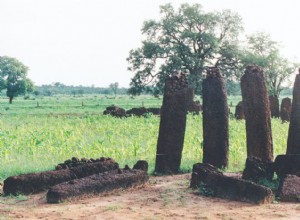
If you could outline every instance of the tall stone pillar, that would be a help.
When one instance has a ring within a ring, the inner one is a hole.
[[[262,69],[258,66],[252,65],[247,66],[244,74],[241,79],[241,85],[243,104],[246,122],[247,146],[247,158],[255,157],[260,159],[266,162],[273,161],[273,148],[271,126],[271,117],[268,94],[266,85]]]
[[[157,148],[156,162],[155,167],[155,171],[159,173],[176,173],[179,171],[184,141],[185,130],[186,126],[187,104],[188,83],[185,75],[180,73],[175,73],[167,77],[165,84],[163,102],[161,110],[161,115],[159,133]]]
[[[226,90],[223,79],[220,74],[219,69],[215,68],[209,68],[207,72],[207,76],[203,83],[203,139],[203,162],[208,163],[214,166],[220,168],[225,168],[228,164],[229,138],[228,125],[229,107],[228,109]]]
[[[291,115],[289,128],[287,146],[287,154],[300,154],[300,73],[297,74],[295,79],[293,91],[293,95],[292,106]],[[299,73],[300,71],[300,69],[299,68]]]

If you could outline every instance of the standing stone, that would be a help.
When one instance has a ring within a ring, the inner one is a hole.
[[[209,68],[207,72],[207,76],[203,83],[203,147],[203,162],[208,163],[214,166],[220,168],[225,168],[228,164],[229,139],[228,122],[229,109],[227,103],[227,99],[226,90],[223,78],[221,77],[219,69],[215,68]]]
[[[235,112],[235,118],[238,120],[245,119],[245,116],[243,106],[243,102],[241,101],[236,105]]]
[[[296,78],[294,84],[293,93],[293,97],[291,115],[289,129],[287,145],[287,154],[300,154],[300,73],[295,76],[297,77]],[[300,72],[300,68],[299,71]]]
[[[279,101],[277,96],[269,96],[270,109],[271,113],[271,114],[272,119],[273,117],[275,118],[279,118],[280,114],[279,109]]]
[[[280,114],[282,122],[288,122],[290,121],[292,105],[292,102],[290,98],[286,97],[287,98],[282,99],[281,105],[281,109]]]
[[[244,74],[241,79],[241,85],[243,104],[245,114],[246,124],[247,146],[247,158],[256,157],[264,161],[273,161],[273,146],[272,141],[271,122],[271,118],[268,95],[265,81],[262,69],[258,66],[252,65],[247,66]]]
[[[164,91],[164,95],[163,102],[161,110],[161,116],[159,133],[157,147],[157,153],[156,158],[155,171],[161,173],[176,173],[179,171],[181,160],[186,125],[187,105],[187,97],[188,83],[185,75],[180,73],[174,73],[166,78]]]

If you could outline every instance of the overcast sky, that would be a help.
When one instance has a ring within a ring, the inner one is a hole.
[[[139,47],[142,39],[141,28],[144,21],[151,19],[159,19],[159,6],[171,2],[176,9],[181,3],[198,3],[202,5],[205,11],[212,11],[226,9],[230,9],[240,14],[243,19],[246,35],[259,31],[270,33],[273,39],[280,42],[283,46],[283,54],[294,61],[299,61],[300,43],[300,33],[299,29],[300,17],[300,0],[275,1],[251,0],[175,0],[171,1],[159,0],[36,0],[0,0],[0,56],[7,55],[18,59],[30,68],[29,75],[36,85],[47,84],[54,82],[61,82],[68,85],[92,85],[105,87],[114,82],[119,82],[120,86],[128,87],[133,73],[127,71],[127,58],[130,50]]]

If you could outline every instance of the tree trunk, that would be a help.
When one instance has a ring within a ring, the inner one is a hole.
[[[9,104],[12,104],[13,97],[11,95],[9,98]]]

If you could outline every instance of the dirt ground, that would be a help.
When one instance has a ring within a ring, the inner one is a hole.
[[[211,198],[199,195],[197,191],[189,188],[189,184],[190,174],[159,177],[150,177],[149,183],[143,188],[124,191],[117,191],[108,195],[101,195],[60,204],[46,204],[46,193],[41,193],[36,195],[15,197],[13,198],[0,197],[0,219],[81,219],[140,219],[144,220],[167,219],[212,219],[231,220],[278,219],[300,219],[300,204],[290,203],[277,203],[262,205],[253,205],[245,203],[229,201],[221,199]]]

